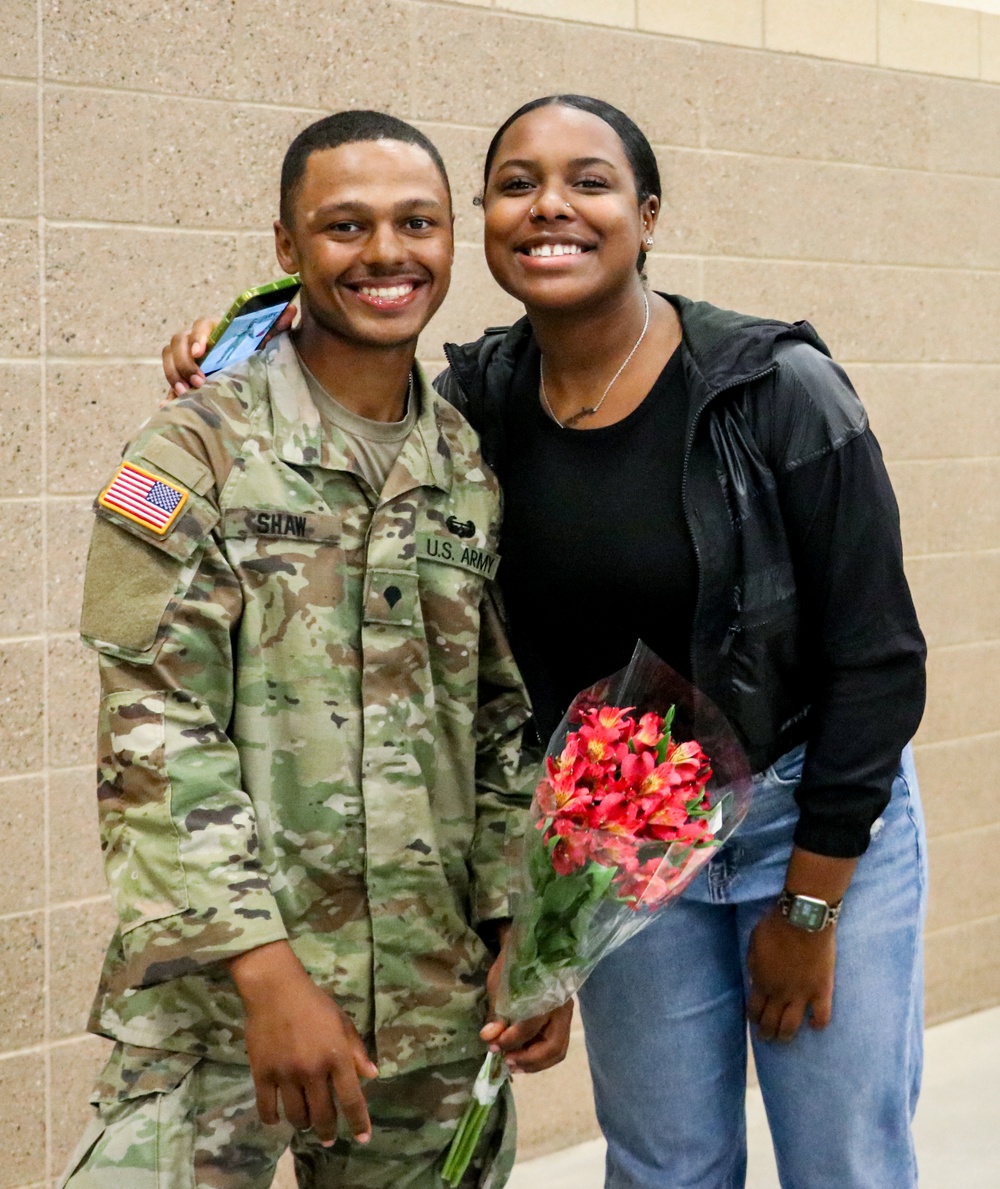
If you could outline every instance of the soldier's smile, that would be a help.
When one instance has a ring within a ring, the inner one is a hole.
[[[346,286],[361,301],[375,309],[389,313],[407,308],[416,297],[420,288],[427,284],[425,280],[415,277],[402,277],[384,278],[380,277],[352,283]]]

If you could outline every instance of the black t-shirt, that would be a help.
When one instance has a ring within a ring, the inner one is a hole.
[[[639,638],[679,672],[689,677],[690,636],[697,589],[696,561],[682,509],[681,482],[687,405],[680,351],[674,353],[643,402],[623,420],[602,429],[563,429],[544,413],[538,397],[539,356],[536,348],[527,353],[514,378],[512,397],[507,406],[509,451],[505,471],[501,579],[513,647],[532,697],[541,736],[547,738],[578,691],[626,665]]]

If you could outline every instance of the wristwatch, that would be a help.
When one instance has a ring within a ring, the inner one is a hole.
[[[841,911],[842,901],[832,905],[821,899],[808,896],[794,894],[785,889],[780,894],[777,901],[778,908],[792,926],[814,934],[836,924]]]

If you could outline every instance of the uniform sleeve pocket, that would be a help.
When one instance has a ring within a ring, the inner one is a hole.
[[[99,790],[102,847],[105,855],[105,868],[123,933],[143,924],[177,914],[188,907],[189,901],[179,849],[179,836],[172,816],[170,788],[165,759],[164,693],[125,691],[106,696],[101,703],[101,766]]]
[[[184,594],[196,568],[196,561],[183,562],[99,516],[95,523],[87,566],[81,626],[81,633],[87,643],[100,650],[134,661],[150,660],[160,625],[175,594]]]

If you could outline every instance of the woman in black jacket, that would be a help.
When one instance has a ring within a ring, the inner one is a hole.
[[[908,743],[923,713],[925,650],[903,573],[897,509],[876,442],[852,386],[811,327],[752,318],[647,290],[641,270],[660,215],[660,182],[653,152],[639,129],[615,107],[583,96],[555,96],[529,103],[500,127],[487,154],[483,195],[486,255],[494,278],[526,307],[527,318],[464,347],[448,346],[449,369],[436,383],[477,428],[506,492],[501,582],[514,645],[545,738],[577,690],[625,664],[638,637],[713,698],[739,732],[757,775],[751,815],[668,913],[599,966],[580,994],[599,1116],[609,1144],[607,1185],[613,1189],[720,1189],[745,1183],[746,1017],[784,1189],[907,1189],[917,1183],[910,1129],[921,1065],[921,929],[926,885],[922,823]]]

